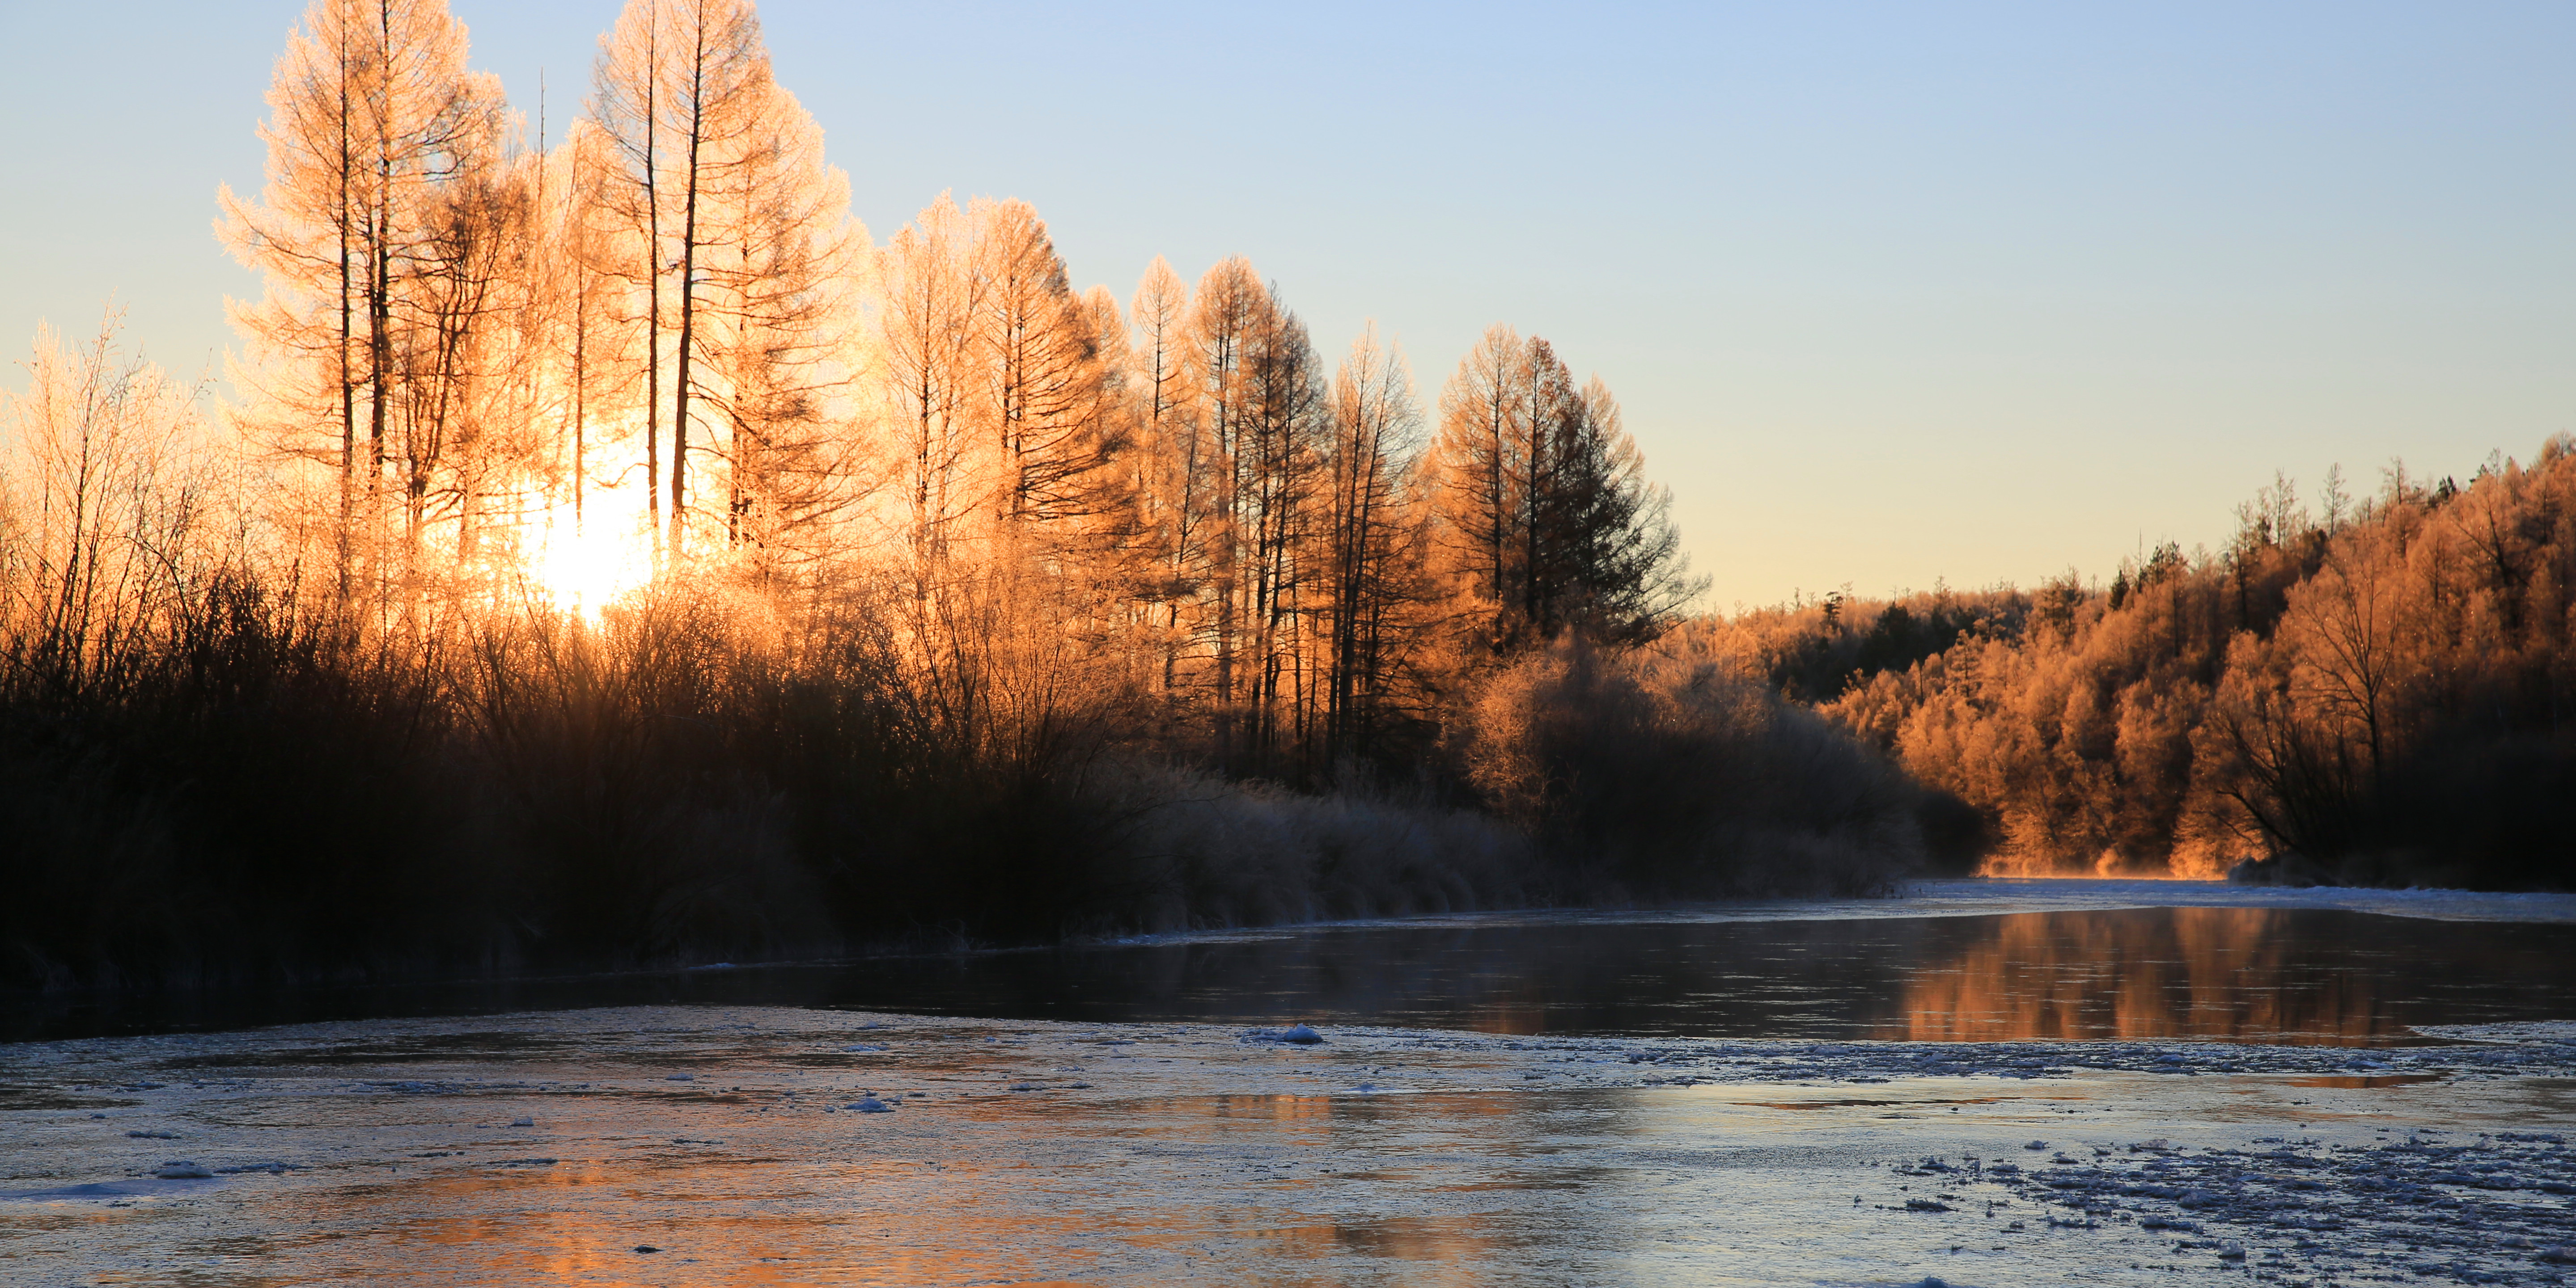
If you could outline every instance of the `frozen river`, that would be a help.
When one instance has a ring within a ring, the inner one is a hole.
[[[534,1000],[579,1009],[330,1020],[287,1026],[0,1044],[0,1281],[49,1284],[1278,1282],[1283,1283],[2140,1283],[2219,1275],[2289,1283],[2556,1282],[2576,1258],[2576,1025],[2568,899],[2252,891],[2165,884],[1957,883],[1899,902],[1467,918],[1224,935],[930,963],[657,975],[448,997],[460,1012]],[[259,1006],[345,1009],[353,998],[304,996]],[[131,1011],[87,1013],[92,1030],[141,1022]],[[1321,1042],[1277,1041],[1294,1020],[1313,1022]],[[429,1010],[430,994],[370,995]]]

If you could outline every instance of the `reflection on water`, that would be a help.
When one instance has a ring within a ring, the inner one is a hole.
[[[1511,1033],[1954,1041],[2153,1038],[2364,1044],[2404,1041],[2409,1025],[2576,1018],[2576,926],[2446,922],[2314,909],[2165,908],[1860,920],[1479,924],[1455,922],[1296,930],[1236,939],[405,990],[349,990],[144,1002],[16,1015],[12,1037],[62,1036],[390,1015],[477,1013],[639,1003],[769,1004],[1030,1019],[1275,1023],[1286,1019]]]
[[[341,1262],[333,1274],[264,1278],[271,1285],[382,1279],[390,1256],[412,1273],[472,1282],[833,1284],[1086,1283],[1087,1263],[1118,1262],[1120,1282],[1165,1282],[1211,1271],[1234,1283],[1251,1247],[1268,1262],[1260,1283],[1344,1283],[1351,1265],[1400,1261],[1404,1283],[1490,1283],[1490,1267],[1521,1252],[1560,1253],[1568,1232],[1530,1218],[1555,1193],[1621,1181],[1582,1148],[1620,1143],[1639,1107],[1624,1098],[1534,1113],[1529,1097],[1474,1093],[1377,1099],[1290,1094],[1149,1096],[1121,1104],[1116,1115],[1078,1114],[1042,1101],[963,1099],[863,1127],[780,1118],[728,1121],[701,1103],[662,1107],[654,1136],[558,1114],[553,1127],[570,1135],[607,1126],[608,1159],[528,1168],[426,1164],[424,1177],[340,1187],[287,1209],[279,1225],[361,1211],[392,1227],[363,1247],[324,1247],[345,1233],[279,1235],[266,1255]],[[722,1130],[729,1147],[685,1154],[658,1147],[668,1130]],[[1619,1222],[1602,1213],[1580,1237],[1609,1238]]]
[[[2369,967],[2371,927],[2349,942],[2327,942],[2283,909],[2175,908],[2120,914],[2033,914],[1994,918],[1983,937],[1964,945],[1945,962],[1909,973],[1896,1018],[1873,1027],[1870,1037],[1917,1041],[2210,1038],[2267,1041],[2289,1033],[2310,1041],[2361,1042],[2403,1035],[2399,1010],[2433,1023],[2409,1005],[2420,986]],[[2447,965],[2495,969],[2492,962],[2410,962],[2414,973]]]

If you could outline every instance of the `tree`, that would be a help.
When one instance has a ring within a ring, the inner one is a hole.
[[[38,328],[25,394],[9,394],[0,461],[0,666],[73,693],[113,674],[151,644],[153,631],[184,610],[186,553],[205,502],[193,392],[148,363],[125,358],[117,348],[118,315],[109,313],[93,341],[73,351],[48,327]]]
[[[1397,661],[1409,652],[1402,637],[1405,611],[1419,601],[1417,527],[1406,505],[1412,471],[1421,443],[1422,421],[1411,378],[1399,347],[1380,344],[1373,324],[1353,344],[1333,382],[1332,440],[1326,453],[1328,517],[1322,563],[1327,577],[1324,716],[1325,753],[1332,758],[1369,755],[1387,718]]]
[[[1270,755],[1287,734],[1306,735],[1305,719],[1314,709],[1312,661],[1305,632],[1321,461],[1330,432],[1329,387],[1302,320],[1274,304],[1263,324],[1249,332],[1241,400],[1231,445],[1238,522],[1247,523],[1253,536],[1248,549],[1237,544],[1246,566],[1237,583],[1246,588],[1253,666],[1252,750]],[[1299,718],[1294,731],[1281,726],[1284,713]]]
[[[401,499],[407,575],[418,580],[426,533],[434,521],[452,518],[456,525],[454,552],[460,572],[475,550],[480,503],[500,488],[503,474],[527,471],[542,448],[537,440],[542,299],[531,263],[535,246],[533,165],[488,168],[450,182],[429,202],[409,300],[394,344],[407,396],[390,460]]]
[[[981,312],[982,278],[968,270],[973,234],[953,200],[944,194],[875,254],[879,296],[876,342],[883,371],[884,418],[895,436],[904,494],[902,526],[915,602],[924,601],[945,578],[946,570],[980,505],[974,475],[975,449],[971,405],[976,393],[974,320]]]
[[[1431,454],[1438,553],[1467,598],[1471,632],[1492,652],[1507,653],[1573,629],[1597,640],[1632,643],[1650,639],[1673,621],[1700,586],[1688,576],[1668,514],[1669,499],[1645,481],[1641,456],[1621,425],[1616,401],[1597,377],[1579,390],[1549,344],[1499,325],[1489,329],[1443,389],[1441,428]]]
[[[634,384],[628,373],[642,317],[628,311],[619,288],[621,268],[634,257],[634,249],[608,201],[618,174],[614,142],[593,122],[576,119],[563,144],[547,160],[548,179],[541,185],[539,219],[547,241],[535,269],[552,277],[544,289],[554,300],[555,349],[547,365],[560,372],[561,481],[566,486],[576,537],[586,522],[588,495],[594,483],[591,454],[603,442],[596,435],[605,415],[628,407]]]
[[[847,179],[824,161],[820,130],[792,96],[772,84],[730,162],[714,170],[703,224],[701,396],[725,427],[722,453],[727,489],[724,531],[727,543],[769,565],[813,561],[825,551],[827,528],[856,501],[855,444],[846,431],[852,415],[846,391],[856,319],[851,280],[865,263],[856,252],[867,238],[848,216]]]
[[[421,398],[398,354],[401,328],[414,321],[438,192],[495,160],[503,106],[496,78],[467,71],[465,31],[439,0],[314,0],[277,65],[262,135],[269,149],[266,186],[256,206],[223,189],[221,233],[238,258],[267,278],[267,296],[257,305],[234,304],[232,318],[250,353],[238,382],[252,397],[236,421],[283,458],[336,466],[335,558],[346,591],[358,532],[388,462],[395,416]]]
[[[1160,609],[1161,687],[1168,700],[1178,690],[1180,662],[1197,632],[1198,600],[1210,571],[1210,529],[1214,520],[1214,453],[1201,410],[1195,365],[1191,360],[1191,309],[1188,288],[1159,255],[1142,276],[1130,306],[1129,320],[1134,335],[1133,364],[1139,386],[1140,445],[1130,456],[1140,535],[1153,568],[1139,590],[1149,610]]]
[[[1642,455],[1624,430],[1619,409],[1607,385],[1596,376],[1587,382],[1574,406],[1556,421],[1548,458],[1554,467],[1533,513],[1547,535],[1532,542],[1534,575],[1531,619],[1543,633],[1574,628],[1600,641],[1644,643],[1672,624],[1706,583],[1688,575],[1677,531],[1668,519],[1670,493],[1647,482]]]
[[[969,212],[976,234],[975,270],[982,279],[977,330],[984,381],[984,407],[1004,472],[997,512],[1012,523],[1037,524],[1079,516],[1090,509],[1084,486],[1103,461],[1106,445],[1086,414],[1102,380],[1098,346],[1042,221],[1025,201],[979,202]]]
[[[1209,269],[1193,295],[1189,339],[1190,363],[1210,436],[1210,579],[1206,592],[1213,605],[1214,695],[1219,758],[1271,754],[1278,739],[1284,685],[1291,708],[1302,710],[1298,689],[1307,681],[1299,633],[1307,510],[1329,412],[1324,378],[1302,322],[1280,306],[1246,261],[1236,256]]]
[[[1516,596],[1519,575],[1513,560],[1521,548],[1515,519],[1526,509],[1518,484],[1527,474],[1531,430],[1524,422],[1530,377],[1527,348],[1513,329],[1500,323],[1490,326],[1442,388],[1439,428],[1430,456],[1437,547],[1445,574],[1483,622],[1482,634],[1490,648],[1500,648],[1509,635],[1504,614]]]
[[[1276,311],[1265,288],[1247,260],[1233,256],[1209,268],[1192,294],[1186,348],[1189,377],[1207,428],[1208,578],[1204,590],[1218,753],[1221,759],[1232,753],[1243,613],[1244,480],[1239,448],[1249,393],[1251,353],[1260,332],[1274,325]]]
[[[618,145],[625,171],[617,203],[641,234],[644,261],[638,270],[649,296],[648,402],[659,403],[665,280],[673,302],[669,488],[663,545],[674,559],[685,552],[693,401],[700,398],[701,366],[718,338],[701,332],[710,291],[721,288],[707,269],[712,243],[724,236],[716,201],[727,186],[747,183],[740,171],[763,165],[763,141],[777,138],[778,115],[794,106],[774,89],[756,15],[747,0],[630,0],[603,44],[594,75],[593,117]],[[648,469],[658,469],[658,426],[648,413]]]

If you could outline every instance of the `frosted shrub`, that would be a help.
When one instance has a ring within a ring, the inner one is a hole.
[[[1678,647],[1652,647],[1622,654],[1564,642],[1526,657],[1493,679],[1462,722],[1458,736],[1470,779],[1496,812],[1538,838],[1571,895],[1646,898],[1873,891],[1921,864],[1920,792],[1891,765],[1818,716],[1787,704],[1714,661]]]

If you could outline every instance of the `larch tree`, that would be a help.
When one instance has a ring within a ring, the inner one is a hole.
[[[1410,652],[1405,640],[1406,612],[1419,598],[1417,528],[1407,503],[1412,471],[1421,446],[1422,420],[1411,376],[1399,347],[1379,343],[1373,323],[1355,342],[1337,371],[1332,390],[1332,439],[1326,453],[1327,511],[1322,563],[1329,586],[1321,613],[1326,628],[1323,750],[1331,758],[1367,756],[1387,718],[1393,678],[1400,659]]]
[[[640,289],[645,299],[640,346],[644,378],[643,423],[645,488],[644,524],[658,565],[662,538],[660,427],[663,356],[663,217],[661,144],[662,46],[667,37],[662,6],[655,0],[631,0],[611,30],[601,37],[601,51],[594,64],[589,116],[608,143],[616,165],[597,179],[600,204],[620,222],[630,251],[607,270]]]
[[[539,358],[534,314],[543,306],[534,289],[533,166],[486,167],[446,185],[428,205],[412,283],[393,340],[407,395],[389,459],[400,500],[408,574],[416,579],[427,575],[423,547],[433,523],[454,522],[453,550],[458,571],[473,554],[479,528],[478,507],[512,465],[526,465],[535,449],[527,434],[539,421],[535,375]]]
[[[1247,260],[1233,256],[1209,268],[1192,294],[1186,343],[1189,376],[1209,440],[1205,463],[1208,505],[1207,580],[1203,591],[1212,672],[1209,683],[1219,758],[1231,756],[1238,695],[1241,638],[1246,615],[1243,609],[1244,492],[1238,447],[1249,396],[1251,352],[1276,315],[1269,293]]]
[[[703,229],[702,397],[726,429],[721,451],[727,491],[724,532],[727,543],[768,568],[811,564],[828,551],[831,529],[858,499],[855,445],[849,429],[850,347],[857,328],[853,279],[866,265],[858,250],[868,239],[849,219],[847,179],[824,161],[821,132],[791,94],[772,85],[730,162],[713,170]]]
[[[1305,627],[1322,450],[1329,434],[1329,387],[1303,322],[1271,297],[1267,311],[1247,334],[1230,445],[1238,533],[1248,528],[1250,540],[1235,543],[1251,653],[1251,750],[1268,757],[1292,734],[1303,736],[1312,708],[1314,672]]]
[[[1191,350],[1189,288],[1159,255],[1142,275],[1127,315],[1132,332],[1131,364],[1138,387],[1139,450],[1131,454],[1133,489],[1138,500],[1140,539],[1153,570],[1140,584],[1140,596],[1156,620],[1162,689],[1168,700],[1179,688],[1181,658],[1190,651],[1196,630],[1196,600],[1208,574],[1210,529],[1213,518],[1213,447],[1203,418]]]
[[[1076,303],[1077,323],[1090,337],[1097,378],[1084,383],[1082,399],[1072,410],[1075,422],[1083,427],[1079,443],[1088,456],[1074,496],[1078,504],[1062,510],[1070,528],[1054,542],[1085,563],[1088,594],[1107,624],[1111,616],[1120,619],[1118,628],[1131,636],[1142,619],[1138,612],[1140,590],[1152,580],[1154,559],[1143,532],[1144,493],[1139,472],[1131,461],[1144,450],[1144,401],[1136,374],[1136,360],[1120,303],[1106,286],[1095,284]]]
[[[1531,376],[1526,345],[1514,329],[1499,323],[1488,329],[1442,388],[1439,426],[1430,459],[1438,551],[1443,573],[1469,605],[1464,614],[1481,619],[1480,631],[1494,647],[1508,635],[1504,614],[1519,598],[1518,558],[1523,548],[1517,520],[1526,510],[1519,482],[1527,477],[1530,430],[1524,419]]]
[[[737,171],[760,165],[764,142],[776,138],[780,115],[802,112],[773,85],[757,17],[748,0],[630,0],[603,44],[595,70],[591,115],[616,143],[625,166],[616,205],[638,228],[644,253],[637,271],[648,293],[648,326],[654,336],[647,353],[648,402],[661,401],[666,295],[669,301],[669,467],[663,545],[674,559],[684,553],[688,523],[692,437],[706,382],[719,376],[704,369],[721,337],[704,331],[711,290],[721,289],[709,267],[714,245],[726,236],[719,195],[744,181]],[[659,411],[647,415],[648,469],[658,469]]]
[[[914,601],[923,603],[946,579],[948,566],[971,533],[969,521],[981,506],[974,405],[979,392],[975,354],[976,318],[982,314],[982,278],[969,269],[974,237],[962,211],[945,194],[875,253],[877,296],[875,345],[884,404],[880,415],[889,432],[888,450],[900,458],[895,471],[902,491],[900,522]]]
[[[236,421],[285,457],[321,463],[336,470],[336,558],[346,590],[358,534],[387,467],[397,414],[420,398],[399,348],[401,330],[414,320],[438,191],[496,158],[503,106],[496,78],[466,69],[466,31],[439,0],[314,0],[279,61],[269,95],[267,183],[256,205],[222,190],[222,234],[238,258],[268,279],[265,299],[231,310],[249,354],[237,381],[251,396]]]
[[[1490,652],[1512,652],[1574,629],[1596,639],[1638,642],[1657,635],[1697,592],[1699,584],[1687,575],[1667,513],[1669,499],[1644,481],[1642,459],[1621,425],[1616,402],[1598,378],[1580,390],[1550,344],[1499,325],[1489,329],[1443,389],[1441,429],[1430,455],[1439,552],[1470,604],[1471,631]]]
[[[545,292],[553,299],[554,350],[547,366],[559,375],[557,480],[566,492],[576,537],[586,523],[589,494],[596,486],[622,486],[620,479],[597,480],[593,470],[593,454],[605,444],[601,427],[615,424],[634,399],[633,360],[643,317],[628,306],[620,272],[633,256],[632,238],[608,201],[618,164],[613,141],[593,122],[576,119],[562,144],[548,157],[538,216],[545,248],[535,270],[546,277]]]
[[[1077,535],[1089,522],[1108,516],[1117,503],[1108,466],[1124,442],[1124,426],[1106,418],[1117,405],[1103,393],[1118,377],[1104,360],[1104,340],[1093,314],[1070,289],[1064,264],[1042,220],[1024,201],[976,202],[969,213],[976,235],[975,270],[979,276],[977,328],[984,385],[980,401],[1001,456],[1002,492],[996,499],[998,515],[1027,534],[1055,542]]]

